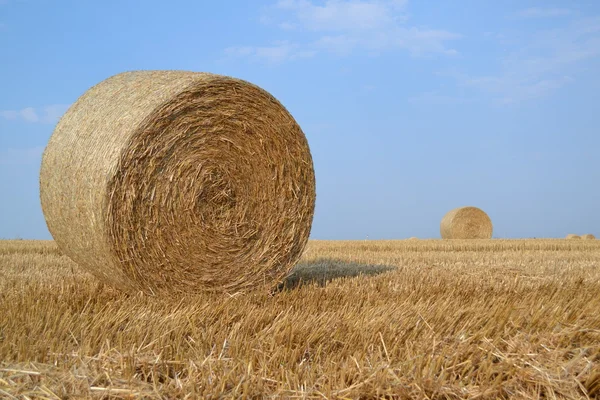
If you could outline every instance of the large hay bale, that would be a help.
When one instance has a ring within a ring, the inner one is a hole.
[[[41,203],[49,230],[63,252],[103,281],[125,290],[153,293],[216,291],[234,291],[274,285],[285,277],[302,254],[310,233],[315,203],[315,179],[311,155],[305,135],[290,113],[268,92],[245,81],[219,75],[181,71],[133,71],[119,74],[103,81],[83,94],[61,118],[44,152],[40,175]]]
[[[592,234],[584,234],[586,235],[582,235],[581,238],[585,240],[594,240],[597,238]]]
[[[566,237],[566,239],[581,239],[581,236],[574,234],[568,234]]]
[[[492,239],[493,228],[491,220],[487,214],[479,208],[469,206],[454,209],[448,212],[443,218],[440,225],[440,232],[443,239]]]

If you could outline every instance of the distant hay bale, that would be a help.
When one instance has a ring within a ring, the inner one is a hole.
[[[566,237],[566,239],[581,239],[581,236],[574,234],[568,234]]]
[[[409,238],[407,239],[409,240],[420,240],[416,237],[411,237]]]
[[[268,92],[250,83],[226,76],[182,71],[133,71],[115,75],[89,89],[69,109],[60,120],[44,152],[40,174],[40,197],[48,228],[62,251],[76,262],[105,282],[124,290],[159,294],[210,291],[236,291],[275,285],[285,277],[300,257],[309,237],[315,207],[315,179],[312,159],[305,135],[290,113]]]
[[[492,239],[493,228],[491,220],[485,212],[478,208],[470,207],[462,207],[454,209],[448,212],[443,218],[440,225],[440,232],[443,239]]]
[[[584,234],[586,235],[582,235],[581,238],[585,240],[594,240],[597,238],[592,234]]]

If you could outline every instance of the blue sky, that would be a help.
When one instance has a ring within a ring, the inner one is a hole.
[[[569,233],[600,235],[600,24],[600,1],[588,1],[366,0],[171,1],[102,1],[0,0],[0,238],[50,238],[39,203],[38,178],[41,154],[59,117],[86,89],[118,72],[140,69],[178,69],[226,74],[251,81],[274,94],[296,118],[310,141],[317,180],[317,203],[311,238],[318,239],[370,239],[418,237],[439,237],[439,221],[448,210],[465,204],[481,207],[492,217],[496,237],[562,237]]]

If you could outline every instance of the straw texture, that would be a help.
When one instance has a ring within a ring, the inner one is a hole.
[[[493,231],[492,221],[487,214],[479,208],[469,206],[454,209],[448,212],[443,218],[440,225],[440,231],[442,239],[491,239]]]
[[[219,75],[181,71],[133,71],[116,75],[91,88],[72,105],[59,122],[44,152],[40,175],[41,203],[49,230],[63,252],[102,280],[124,290],[163,293],[214,291],[235,291],[274,285],[287,275],[302,253],[310,234],[315,202],[315,179],[311,154],[304,134],[292,116],[274,97],[262,89],[245,81]]]

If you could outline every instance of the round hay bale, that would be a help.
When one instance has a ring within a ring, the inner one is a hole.
[[[594,240],[597,238],[592,234],[586,234],[581,236],[581,239],[588,240]]]
[[[90,88],[71,106],[58,123],[44,152],[40,174],[41,203],[49,230],[63,252],[103,281],[124,290],[159,294],[210,291],[237,291],[274,285],[285,277],[300,257],[309,237],[315,207],[315,179],[312,159],[305,135],[290,113],[268,92],[248,82],[220,75],[182,71],[133,71],[115,75]]]
[[[443,239],[492,239],[493,228],[491,220],[487,214],[479,208],[470,206],[468,207],[462,207],[454,209],[448,212],[443,218],[440,225],[440,232]]]
[[[581,236],[574,234],[568,234],[566,237],[566,239],[581,239]]]

